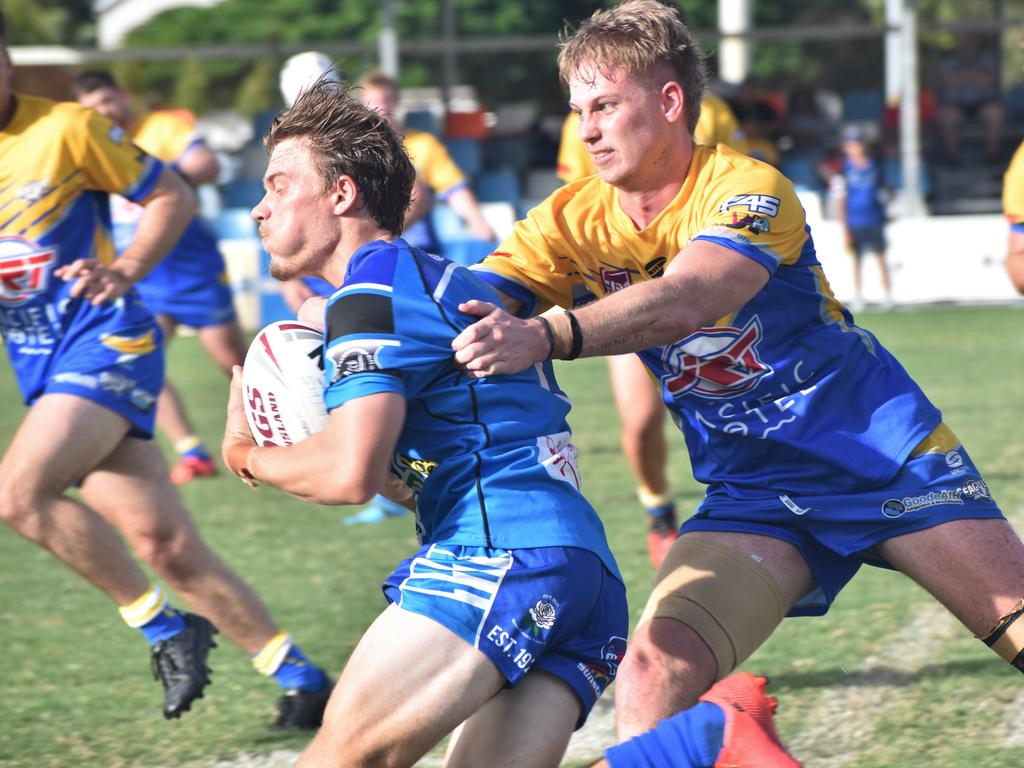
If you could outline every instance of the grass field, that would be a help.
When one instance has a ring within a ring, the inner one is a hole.
[[[807,766],[994,767],[1024,763],[1024,681],[901,575],[866,568],[841,596],[827,618],[789,620],[745,667],[769,675],[781,703],[778,727],[797,755]],[[0,525],[0,766],[189,767],[240,754],[302,749],[303,737],[273,735],[266,729],[278,691],[276,685],[257,676],[241,653],[224,641],[212,657],[216,672],[206,698],[180,721],[165,722],[160,713],[161,691],[149,674],[147,647],[139,634],[126,628],[106,598],[42,552]],[[340,669],[361,633],[382,605],[377,584],[416,544],[409,519],[393,519],[376,526],[343,527],[339,521],[352,509],[312,507],[267,489],[250,490],[229,476],[186,486],[183,493],[206,538],[265,598],[279,622],[291,630],[311,656],[334,672]],[[1024,313],[1012,308],[927,310],[864,315],[861,323],[876,332],[924,387],[969,449],[1007,515],[1021,528],[1024,523],[1024,426]],[[618,449],[618,432],[602,360],[586,360],[560,366],[560,379],[575,401],[571,422],[580,448],[585,491],[602,515],[628,585],[633,619],[641,609],[652,572],[645,554],[643,520],[634,497],[633,482]],[[219,445],[226,385],[191,338],[174,343],[169,364],[205,439]],[[7,364],[0,365],[0,445],[7,443],[23,414]],[[703,492],[691,479],[681,440],[673,434],[672,466],[680,508],[691,509]]]

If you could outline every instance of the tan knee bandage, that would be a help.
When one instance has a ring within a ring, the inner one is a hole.
[[[673,546],[659,570],[654,588],[641,617],[640,624],[653,618],[668,618],[684,623],[698,634],[712,652],[717,662],[717,680],[728,675],[768,638],[789,609],[779,587],[767,571],[750,556],[713,541],[682,536]]]
[[[1014,609],[1001,617],[996,626],[990,634],[980,639],[1000,656],[1018,670],[1024,672],[1024,620],[1020,620],[1024,612],[1024,599]]]

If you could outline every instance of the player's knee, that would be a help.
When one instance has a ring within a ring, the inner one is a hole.
[[[1002,615],[990,633],[980,639],[1002,658],[1019,671],[1024,672],[1024,600],[1021,600],[1012,610]]]
[[[671,619],[688,627],[703,643],[715,658],[718,679],[725,677],[754,652],[772,633],[788,611],[789,605],[779,586],[766,569],[751,558],[725,545],[683,535],[673,546],[659,571],[658,578],[639,623],[658,618]],[[658,645],[658,639],[652,634],[652,645]],[[631,643],[630,653],[636,645],[635,638]]]
[[[165,523],[143,530],[132,531],[128,537],[135,553],[162,576],[173,583],[185,582],[198,571],[196,563],[202,544],[189,528]]]
[[[29,539],[37,539],[42,525],[40,518],[43,506],[39,489],[29,484],[19,483],[15,477],[0,478],[0,519],[14,530]]]

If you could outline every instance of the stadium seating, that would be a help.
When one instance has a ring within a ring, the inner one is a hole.
[[[521,195],[521,185],[518,175],[515,171],[507,169],[505,170],[486,171],[478,175],[474,187],[476,196],[480,203],[499,202],[506,202],[516,205]]]
[[[264,192],[262,181],[256,178],[240,177],[231,180],[220,186],[223,207],[226,209],[231,208],[245,208],[250,209],[262,199]]]
[[[404,125],[408,128],[426,132],[437,135],[439,128],[438,120],[430,110],[411,110],[405,113],[403,121]]]
[[[478,174],[482,169],[482,148],[479,140],[474,138],[444,137],[443,142],[453,160],[465,175],[472,177]]]
[[[846,91],[842,96],[842,119],[844,123],[871,122],[880,122],[885,111],[884,96],[880,89]]]

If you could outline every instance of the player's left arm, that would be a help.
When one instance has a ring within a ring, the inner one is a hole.
[[[240,367],[235,367],[232,379],[222,451],[225,462],[232,471],[250,485],[267,484],[301,499],[322,505],[361,504],[383,489],[389,480],[389,462],[404,423],[406,408],[405,398],[394,392],[380,392],[353,399],[332,410],[324,429],[300,442],[289,446],[258,446],[252,436],[244,414]]]

